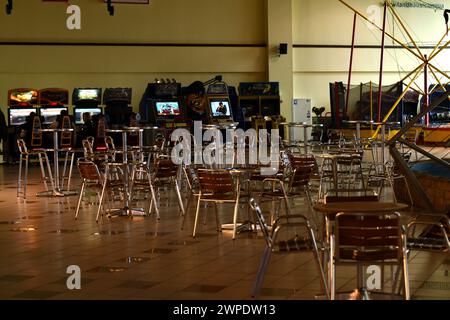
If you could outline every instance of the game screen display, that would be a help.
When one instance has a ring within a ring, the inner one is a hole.
[[[91,117],[102,113],[102,109],[100,108],[75,108],[74,111],[75,124],[84,124],[83,117],[83,113],[87,112],[90,113]]]
[[[96,102],[99,104],[101,103],[102,89],[100,88],[75,88],[73,92],[72,99],[72,103],[73,105],[77,105],[80,101],[87,101]]]
[[[38,103],[38,92],[35,90],[11,90],[9,96],[9,104],[10,106],[21,105],[34,105]]]
[[[100,96],[100,92],[96,89],[80,89],[78,92],[78,100],[98,100]]]
[[[157,115],[160,116],[178,116],[182,113],[181,112],[178,102],[156,102],[156,107]]]
[[[58,108],[58,107],[49,108],[41,107],[40,110],[40,114],[43,118],[44,116],[44,124],[51,124],[61,112],[63,110],[67,111],[68,110],[67,107],[62,107]]]
[[[230,104],[228,100],[219,100],[210,102],[211,114],[214,117],[231,117],[231,111]]]
[[[26,121],[31,112],[36,112],[36,109],[32,108],[10,108],[9,110],[8,108],[9,120],[9,125],[12,126],[16,126],[24,124]]]

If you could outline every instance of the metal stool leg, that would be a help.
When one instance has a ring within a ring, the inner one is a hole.
[[[29,159],[29,155],[26,155],[25,160],[26,158],[25,167],[24,184],[23,192],[24,194],[24,199],[26,199],[27,184],[28,176],[28,169]]]
[[[66,150],[64,159],[63,172],[61,178],[61,184],[60,184],[62,189],[64,189],[64,184],[66,177],[67,164],[69,155],[69,152],[67,151]]]
[[[270,261],[271,251],[270,247],[266,246],[259,265],[256,279],[254,283],[252,297],[256,298],[259,296],[261,287],[263,283],[265,274]]]
[[[48,157],[48,156],[45,152],[44,156],[47,166],[47,170],[49,175],[49,179],[51,183],[52,187],[52,190],[55,191],[56,191],[55,189],[55,185],[51,169]]]
[[[196,212],[194,223],[193,234],[193,238],[195,238],[196,232],[198,221],[200,208],[201,198],[201,191],[198,196]]]
[[[70,191],[71,181],[72,174],[73,170],[73,166],[75,154],[76,153],[72,152],[70,165],[69,169],[69,173],[67,187],[67,191]]]
[[[85,184],[86,182],[87,181],[83,180],[81,188],[79,197],[78,199],[76,212],[75,216],[75,220],[77,219],[81,203],[85,188]]]
[[[20,197],[21,190],[23,186],[22,187],[23,182],[22,177],[22,170],[23,156],[24,155],[20,154],[19,162],[19,166],[18,181],[17,192],[16,196],[19,197]]]
[[[46,191],[50,190],[48,188],[47,179],[44,166],[43,163],[42,155],[39,152],[38,156],[40,165],[41,173],[41,177],[43,181],[45,188]]]

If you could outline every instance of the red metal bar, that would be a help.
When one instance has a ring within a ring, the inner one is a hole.
[[[339,91],[339,86],[338,82],[335,82],[335,94],[336,114],[335,119],[336,117],[336,128],[340,128],[340,114]]]
[[[385,34],[386,24],[387,4],[385,1],[384,6],[383,24],[382,33],[381,56],[380,63],[380,65],[379,84],[378,101],[378,114],[377,121],[381,123],[381,116],[382,96],[382,84],[383,74],[382,76],[383,71],[384,55],[385,42],[385,38],[386,32]]]
[[[351,50],[350,59],[349,70],[347,86],[346,99],[345,109],[344,113],[346,114],[348,109],[349,99],[350,87],[351,83],[352,67],[353,63],[354,47],[355,42],[356,24],[357,15],[355,12],[354,17],[353,23],[352,40]]]
[[[424,87],[425,85],[424,92],[425,93],[424,98],[425,108],[428,108],[429,106],[429,100],[428,81],[428,58],[426,54],[424,57],[426,60],[426,62],[424,66]],[[429,113],[426,113],[425,118],[425,125],[429,127],[430,121]]]

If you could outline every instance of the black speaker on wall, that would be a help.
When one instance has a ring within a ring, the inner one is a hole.
[[[8,0],[6,6],[6,11],[7,15],[10,15],[12,11],[13,7],[13,0]]]
[[[288,53],[288,44],[286,43],[281,43],[279,46],[279,53],[280,55],[284,55]]]

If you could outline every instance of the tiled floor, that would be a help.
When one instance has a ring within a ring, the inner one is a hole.
[[[74,218],[77,197],[53,198],[38,198],[34,195],[43,188],[39,180],[37,167],[31,167],[31,181],[26,202],[16,197],[17,166],[2,165],[0,169],[0,299],[7,299],[240,299],[249,299],[264,244],[263,236],[248,232],[239,234],[234,242],[230,232],[216,233],[214,215],[208,218],[206,225],[200,224],[198,236],[192,240],[193,210],[189,213],[184,230],[180,231],[181,219],[173,193],[163,193],[160,222],[153,216],[142,218],[116,217],[110,220],[104,217],[99,222],[95,222],[95,205],[84,204],[77,222]],[[261,299],[312,299],[322,290],[311,253],[273,256],[263,286]],[[426,253],[416,253],[411,256],[410,269],[412,293],[415,299],[450,299],[450,258]],[[351,267],[339,267],[337,283],[340,290],[352,290],[355,286],[356,269]],[[71,264],[81,267],[81,290],[67,290],[66,280],[69,276],[66,271]],[[221,220],[227,222],[231,219],[230,210],[220,210]],[[308,210],[303,206],[299,206],[294,210]],[[204,207],[203,213],[212,210]],[[79,181],[75,180],[73,185],[78,186]]]

